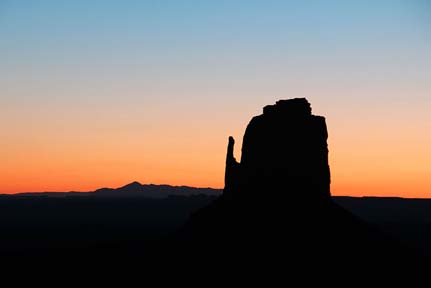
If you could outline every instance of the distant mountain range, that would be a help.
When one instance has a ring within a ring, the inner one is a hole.
[[[65,197],[84,197],[86,196],[102,198],[146,198],[161,199],[173,196],[195,196],[199,195],[210,196],[218,196],[222,193],[222,189],[204,188],[200,188],[185,186],[158,185],[150,184],[142,184],[138,182],[134,182],[118,188],[103,188],[88,192],[78,192],[74,191],[66,192],[35,192],[12,194],[6,194],[0,195],[2,197],[48,197],[64,198]]]

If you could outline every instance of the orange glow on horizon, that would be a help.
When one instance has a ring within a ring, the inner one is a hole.
[[[156,109],[152,115],[141,115],[131,107],[127,107],[132,117],[113,121],[109,120],[112,115],[110,111],[91,122],[85,122],[78,119],[62,120],[60,112],[52,117],[52,121],[44,115],[37,115],[40,125],[17,121],[14,127],[4,126],[5,136],[2,145],[2,164],[0,168],[0,193],[59,191],[91,191],[104,187],[120,187],[136,180],[144,184],[162,184],[223,188],[225,156],[228,135],[232,135],[236,138],[235,157],[240,160],[241,139],[246,125],[251,116],[256,115],[256,108],[250,106],[248,110],[237,116],[238,107],[222,108],[217,109],[224,112],[224,118],[219,118],[216,109],[183,114],[181,109],[162,112],[172,118],[165,118],[157,123],[157,129],[150,123],[155,113],[163,113]],[[407,111],[404,105],[393,107],[381,116],[379,108],[367,109],[367,118],[350,117],[348,108],[354,110],[354,105],[345,109],[345,114],[340,114],[320,102],[312,105],[320,109],[314,113],[326,116],[329,132],[329,154],[333,195],[360,196],[395,196],[413,198],[431,198],[431,155],[429,148],[431,135],[425,133],[423,115],[427,115],[426,107]],[[204,114],[211,113],[212,117],[205,118]],[[84,118],[87,112],[80,111]]]

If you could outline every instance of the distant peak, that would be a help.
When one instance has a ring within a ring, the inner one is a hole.
[[[138,187],[142,186],[142,184],[136,181],[135,181],[133,182],[132,182],[122,187],[122,188],[129,187]]]

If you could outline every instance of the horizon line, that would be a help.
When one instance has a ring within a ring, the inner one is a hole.
[[[137,183],[143,186],[168,186],[177,188],[182,187],[198,189],[209,189],[223,191],[225,188],[217,188],[206,186],[208,187],[199,187],[187,185],[175,185],[163,183],[162,184],[148,183],[143,184],[138,181],[133,181],[126,184],[115,188],[109,187],[101,187],[94,190],[88,191],[76,191],[72,190],[66,191],[24,191],[8,193],[0,193],[0,196],[18,196],[24,194],[35,194],[54,193],[52,194],[59,193],[93,193],[98,190],[103,189],[119,189],[134,183]],[[331,195],[331,197],[339,197],[362,198],[384,198],[407,199],[412,199],[410,200],[419,199],[423,199],[421,200],[430,199],[431,201],[431,197],[406,197],[391,195],[390,196],[386,195],[383,196],[379,195],[358,195],[354,196],[350,195]]]

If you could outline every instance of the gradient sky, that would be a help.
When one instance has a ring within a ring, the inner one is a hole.
[[[311,102],[314,113],[327,117],[333,195],[374,195],[431,198],[431,1],[420,0],[356,1],[239,1],[85,1],[24,1],[0,0],[0,194],[27,191],[87,191],[106,186],[117,187],[136,180],[145,183],[222,187],[227,138],[230,134],[237,139],[236,158],[240,158],[241,139],[250,117],[261,113],[262,107],[279,99],[305,97]]]

